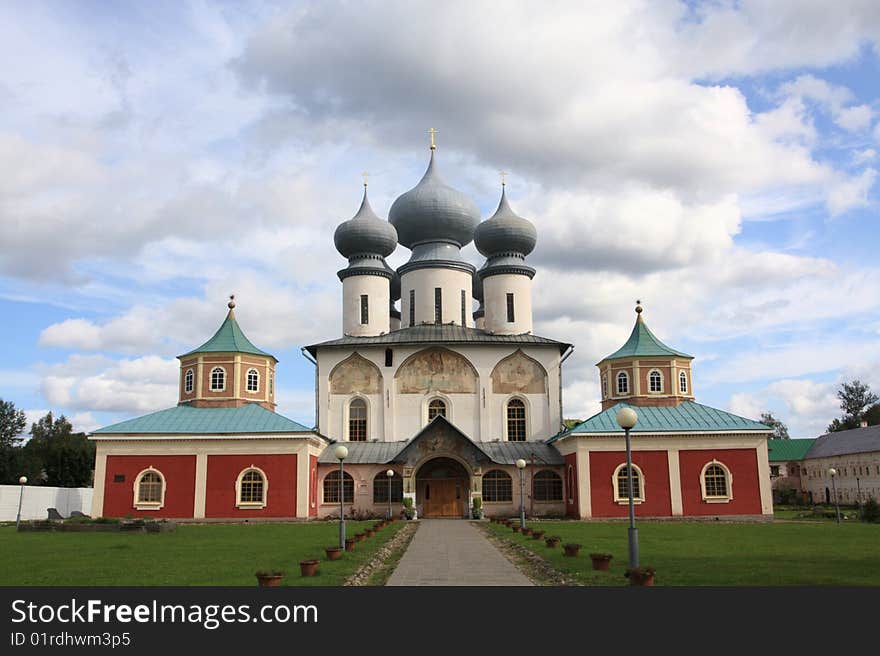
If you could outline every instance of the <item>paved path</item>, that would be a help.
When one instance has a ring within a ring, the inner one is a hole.
[[[482,533],[467,520],[421,519],[416,534],[387,583],[390,586],[528,586],[533,584],[486,539]]]

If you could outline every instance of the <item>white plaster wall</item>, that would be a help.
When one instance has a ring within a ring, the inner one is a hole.
[[[343,280],[343,331],[345,335],[360,336],[375,336],[390,332],[390,319],[388,310],[390,301],[390,281],[385,277],[373,275],[357,275],[348,277]],[[361,295],[368,295],[368,324],[361,324]]]
[[[324,433],[327,437],[338,440],[348,440],[348,406],[353,396],[346,394],[328,394],[329,403],[328,412],[331,419],[328,425],[328,432]],[[384,423],[384,393],[358,396],[366,400],[368,408],[368,423],[367,428],[368,440],[382,440],[385,432]]]
[[[473,395],[450,395],[451,410],[449,420],[475,441],[504,440],[504,414],[507,401],[514,395],[492,393],[491,372],[499,361],[519,350],[540,363],[547,372],[548,394],[527,394],[530,440],[544,440],[557,433],[561,424],[559,374],[561,354],[554,345],[542,346],[505,344],[477,345],[455,344],[446,347],[468,359],[478,372],[478,392]],[[383,375],[383,394],[369,397],[371,405],[370,438],[382,441],[407,440],[424,427],[426,420],[423,410],[426,395],[396,394],[395,373],[408,357],[417,352],[436,345],[416,345],[392,346],[393,360],[391,368],[385,366],[385,345],[370,347],[320,349],[318,353],[318,426],[321,433],[334,439],[343,439],[345,416],[343,411],[349,396],[329,394],[329,374],[337,364],[355,352],[376,365]],[[379,421],[373,420],[372,409],[380,401],[382,414]]]
[[[518,334],[529,333],[533,330],[532,315],[532,281],[528,276],[517,274],[500,274],[490,276],[483,279],[485,315],[485,330],[490,333],[497,334]],[[507,322],[507,293],[514,293],[514,323]]]
[[[90,515],[93,495],[93,488],[65,488],[25,485],[23,490],[21,520],[44,520],[48,518],[47,509],[51,507],[56,508],[62,516],[69,517],[72,511],[78,511]],[[17,516],[20,495],[23,489],[18,485],[0,485],[0,521],[15,521]]]
[[[410,313],[409,306],[410,290],[415,290],[415,324],[434,323],[435,317],[434,310],[435,288],[442,288],[442,323],[461,325],[461,290],[465,290],[465,321],[467,326],[473,326],[472,313],[472,278],[470,273],[456,269],[426,268],[407,272],[401,278],[402,293],[401,304],[402,325],[408,328]]]

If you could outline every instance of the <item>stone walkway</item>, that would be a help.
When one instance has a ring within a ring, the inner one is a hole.
[[[533,584],[467,520],[426,519],[420,521],[416,534],[387,583],[388,586],[529,586]]]

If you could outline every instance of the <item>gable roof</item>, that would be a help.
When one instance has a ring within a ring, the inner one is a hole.
[[[316,434],[313,430],[255,403],[250,403],[244,406],[229,408],[203,407],[199,408],[181,405],[156,412],[92,431],[92,435],[125,434],[208,434],[299,433],[306,432]]]
[[[880,452],[880,426],[871,426],[864,428],[859,428],[825,434],[816,439],[804,458],[818,458],[870,452]]]
[[[662,343],[650,330],[639,313],[629,339],[622,347],[610,355],[607,356],[601,361],[626,357],[647,356],[670,356],[688,358],[692,359],[694,357],[671,348]]]
[[[199,353],[218,352],[236,352],[252,354],[275,358],[270,354],[263,351],[255,346],[244,334],[236,320],[234,311],[230,309],[225,320],[217,331],[209,340],[199,347],[178,357],[180,358]]]
[[[768,439],[768,460],[771,462],[794,461],[802,460],[815,441],[815,438],[807,439]]]
[[[685,401],[676,406],[636,406],[625,403],[618,403],[584,421],[571,429],[550,438],[547,442],[551,443],[571,435],[622,434],[623,430],[617,423],[616,418],[617,412],[624,407],[631,407],[638,413],[638,421],[631,433],[661,433],[744,432],[767,433],[772,432],[772,428],[749,419],[691,401]]]

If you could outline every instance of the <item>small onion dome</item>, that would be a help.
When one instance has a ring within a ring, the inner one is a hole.
[[[359,210],[353,218],[340,224],[335,231],[334,238],[335,247],[344,257],[349,258],[361,254],[370,254],[384,257],[391,254],[395,250],[397,243],[397,233],[394,226],[378,217],[370,206],[365,185],[362,203]]]
[[[480,224],[475,231],[475,244],[480,253],[487,257],[500,253],[513,252],[526,256],[535,248],[537,237],[536,229],[531,222],[517,215],[511,208],[506,197],[506,192],[503,187],[499,205],[493,216]]]
[[[411,249],[415,244],[434,241],[450,241],[462,246],[472,242],[474,229],[479,221],[479,209],[469,197],[447,185],[441,178],[435,167],[433,150],[429,165],[421,181],[412,189],[399,196],[392,205],[389,214],[389,221],[397,230],[400,244]]]
[[[390,273],[390,300],[393,302],[401,299],[401,280],[400,275],[383,260],[383,264],[386,271]]]

